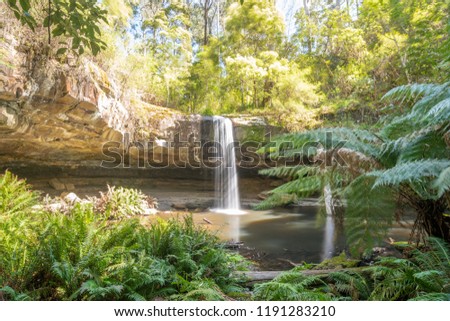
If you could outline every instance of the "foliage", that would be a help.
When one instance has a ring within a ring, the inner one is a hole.
[[[100,191],[100,198],[95,198],[93,199],[96,211],[103,214],[108,219],[120,219],[127,218],[145,213],[146,209],[158,207],[155,199],[145,195],[139,190],[120,187],[118,188],[108,186],[108,190],[105,194]]]
[[[57,54],[64,54],[69,48],[79,54],[83,54],[85,49],[89,49],[93,55],[97,55],[101,50],[105,49],[106,44],[101,38],[101,31],[99,26],[102,21],[107,23],[107,11],[101,8],[96,0],[60,0],[38,1],[32,5],[32,1],[21,0],[18,4],[16,0],[8,0],[7,3],[17,19],[29,26],[34,32],[37,27],[43,27],[48,28],[48,43],[51,44],[51,36],[59,38],[63,45],[58,49]],[[40,22],[41,12],[40,7],[44,7],[45,14]]]
[[[271,281],[266,283],[255,285],[253,298],[256,300],[279,301],[327,301],[332,299],[331,295],[327,293],[329,289],[328,285],[319,277],[302,275],[301,270],[295,269],[281,274]]]
[[[16,190],[14,200],[9,201],[9,194],[4,198],[8,200],[6,211],[0,212],[0,298],[12,300],[147,300],[157,297],[171,298],[171,296],[186,295],[186,299],[209,299],[193,291],[194,287],[198,289],[203,284],[215,284],[214,288],[225,296],[228,291],[237,291],[236,280],[230,276],[231,271],[242,265],[242,258],[223,249],[217,238],[194,224],[191,217],[187,217],[182,220],[156,221],[145,227],[136,219],[124,219],[116,221],[109,221],[104,213],[97,213],[90,202],[79,202],[69,209],[68,213],[50,212],[33,208],[33,202],[24,203],[25,196],[31,195],[23,181],[18,181],[7,173],[1,187],[5,190]],[[190,288],[180,282],[181,278],[190,284]],[[19,192],[16,185],[21,185]]]
[[[411,259],[401,259],[389,257],[378,260],[372,267],[332,272],[326,275],[306,276],[302,274],[302,269],[296,268],[288,272],[284,272],[272,281],[255,286],[254,298],[260,300],[375,300],[449,300],[450,288],[450,250],[447,243],[439,239],[433,238],[429,239],[430,248],[421,250],[417,249],[411,251]]]
[[[396,205],[400,204],[412,206],[417,212],[415,228],[418,236],[422,237],[426,234],[441,237],[450,241],[449,223],[443,213],[448,206],[448,185],[449,151],[447,138],[450,121],[448,103],[450,95],[449,84],[445,83],[441,85],[409,85],[396,88],[386,94],[385,99],[389,99],[395,103],[399,101],[413,104],[409,111],[381,122],[381,128],[378,132],[343,128],[321,129],[282,136],[260,151],[280,160],[293,160],[294,156],[303,161],[292,167],[286,167],[264,170],[262,174],[287,178],[291,181],[272,191],[272,196],[257,207],[262,208],[277,205],[275,201],[295,200],[284,195],[288,194],[303,197],[319,192],[324,193],[326,185],[330,187],[332,199],[339,205],[343,201],[347,204],[345,214],[345,224],[348,240],[356,250],[372,246],[381,240],[394,217]]]
[[[12,216],[18,213],[24,209],[32,206],[37,203],[37,194],[29,190],[29,187],[24,180],[21,180],[16,176],[9,171],[6,171],[0,178],[0,211],[4,217],[8,216]]]

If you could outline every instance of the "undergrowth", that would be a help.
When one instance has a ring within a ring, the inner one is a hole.
[[[421,250],[415,249],[410,253],[411,257],[407,259],[388,257],[380,259],[373,266],[364,268],[355,268],[314,276],[306,276],[302,274],[302,268],[296,268],[280,275],[272,281],[255,286],[255,298],[259,300],[275,300],[279,301],[302,300],[416,300],[450,300],[450,250],[447,243],[437,238],[430,238],[429,247]]]
[[[110,214],[100,213],[92,203],[77,203],[65,213],[46,211],[44,205],[36,209],[37,199],[35,194],[31,192],[25,182],[7,172],[0,179],[0,300],[149,300],[159,298],[167,300],[176,299],[201,299],[205,300],[226,299],[241,290],[231,272],[244,266],[243,258],[226,250],[215,236],[194,224],[191,215],[182,220],[156,221],[144,227],[137,218],[111,220]],[[127,213],[121,210],[116,213]]]
[[[310,265],[301,266],[280,275],[271,281],[248,288],[244,280],[234,276],[233,271],[245,269],[248,263],[240,256],[225,249],[216,236],[194,224],[192,216],[187,216],[183,219],[157,220],[145,227],[138,218],[127,218],[111,220],[109,216],[98,212],[98,207],[88,202],[78,202],[63,212],[45,210],[46,206],[39,206],[38,198],[25,182],[7,171],[0,179],[0,300],[237,300],[450,300],[450,251],[447,243],[437,238],[429,239],[427,247],[418,248],[408,251],[409,258],[383,258],[370,267],[358,268],[354,260],[333,273],[311,276],[303,275],[302,270],[311,269]],[[329,268],[325,262],[321,267]]]

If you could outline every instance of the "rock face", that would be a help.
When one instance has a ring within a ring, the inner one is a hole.
[[[136,166],[141,167],[179,167],[189,165],[193,160],[199,162],[203,156],[198,145],[203,139],[205,119],[198,115],[186,115],[171,109],[151,105],[141,101],[131,103],[127,96],[104,71],[88,59],[77,63],[77,67],[71,67],[66,63],[62,64],[43,56],[32,55],[20,47],[13,37],[7,35],[0,41],[0,167],[28,167],[36,165],[47,167],[68,167],[74,169],[80,167],[100,167],[111,168]],[[269,129],[262,119],[248,117],[232,119],[235,126],[235,136],[237,140],[244,141],[253,140],[262,141]],[[177,142],[181,142],[183,147],[177,149]]]
[[[30,164],[37,163],[62,164],[67,165],[94,161],[101,158],[101,147],[103,142],[111,140],[122,142],[124,133],[133,125],[131,114],[118,98],[118,91],[97,66],[87,61],[77,68],[72,68],[42,57],[31,57],[16,50],[16,44],[13,38],[0,41],[1,51],[9,54],[0,61],[0,160],[1,164],[20,163]]]

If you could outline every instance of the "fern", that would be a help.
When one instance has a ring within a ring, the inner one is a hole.
[[[364,300],[368,299],[370,295],[372,290],[372,286],[368,280],[360,274],[355,272],[333,272],[328,275],[328,279],[333,285],[337,292],[337,295],[346,297],[347,295],[353,300]]]
[[[395,210],[395,200],[392,193],[384,186],[374,187],[375,178],[368,176],[361,176],[351,183],[345,192],[347,203],[347,207],[345,213],[345,229],[347,237],[347,242],[351,245],[353,252],[372,247],[383,239],[389,227],[391,226]]]
[[[19,179],[9,171],[6,171],[0,178],[0,216],[5,216],[14,215],[22,211],[30,208],[37,203],[37,193],[30,191],[29,187],[24,180]]]
[[[409,301],[450,301],[450,294],[448,293],[428,293],[424,294],[420,294],[417,296],[408,300]]]
[[[384,96],[384,99],[397,100],[404,102],[416,101],[415,102],[410,112],[402,116],[396,118],[388,125],[383,130],[383,135],[393,138],[396,138],[407,133],[414,131],[418,128],[423,128],[427,126],[435,126],[450,122],[448,107],[450,96],[450,81],[441,85],[433,84],[416,84],[398,87],[393,89]]]
[[[273,280],[267,283],[255,285],[253,294],[255,300],[284,301],[296,301],[300,300],[307,301],[317,301],[330,300],[333,298],[329,293],[329,287],[320,277],[314,276],[305,276],[296,267],[293,270],[282,273]]]
[[[426,159],[450,159],[450,151],[447,147],[444,136],[441,132],[433,130],[428,130],[422,133],[421,133],[413,138],[408,142],[400,149],[399,157],[397,161],[398,163],[402,163],[419,160]]]
[[[284,194],[274,193],[254,207],[255,210],[264,210],[272,208],[286,205],[291,204],[297,201],[297,198],[295,194]]]
[[[316,176],[307,176],[309,177],[304,177],[296,179],[280,186],[274,189],[272,192],[277,194],[297,194],[297,196],[306,197],[311,195],[316,192],[320,191],[322,187],[322,182],[320,177]]]
[[[435,198],[438,196],[429,188],[424,187],[420,185],[432,186],[430,183],[432,179],[440,176],[440,173],[450,167],[450,161],[446,160],[441,160],[427,159],[425,160],[402,163],[384,171],[374,171],[367,175],[369,175],[377,178],[373,186],[374,188],[382,186],[398,186],[403,183],[407,183],[412,184],[413,189],[424,199],[430,199]]]
[[[450,190],[450,167],[448,167],[441,172],[437,178],[433,181],[432,186],[436,191],[437,195],[435,196],[440,197],[449,190]]]

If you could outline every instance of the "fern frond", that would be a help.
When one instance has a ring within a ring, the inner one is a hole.
[[[395,87],[385,94],[382,98],[382,100],[396,100],[398,101],[409,102],[410,100],[414,100],[422,96],[428,96],[437,94],[441,92],[447,88],[450,84],[450,83],[446,83],[441,85],[435,84],[412,84]]]
[[[420,294],[417,296],[413,298],[408,300],[409,301],[450,301],[450,293],[428,293],[424,294]]]
[[[322,181],[320,177],[316,176],[309,176],[307,177],[298,178],[292,181],[286,183],[274,189],[272,192],[276,194],[295,194],[301,197],[306,197],[311,195],[316,192],[321,191],[322,185]]]
[[[450,165],[450,161],[446,160],[428,159],[423,160],[401,163],[392,168],[382,171],[375,171],[367,174],[376,178],[373,188],[381,186],[398,186],[403,183],[417,183],[419,182],[428,183],[430,178],[438,177],[443,170],[447,169]]]
[[[311,174],[317,171],[318,170],[316,168],[302,165],[297,165],[299,166],[293,166],[291,167],[287,166],[283,166],[266,169],[260,170],[259,173],[261,175],[276,177],[283,178],[293,178],[307,176],[305,175]]]
[[[433,124],[439,124],[450,121],[450,97],[449,97],[445,99],[444,99],[432,107],[425,116],[423,120]]]
[[[418,99],[414,104],[410,112],[402,116],[394,118],[389,125],[385,126],[383,133],[386,137],[396,138],[406,134],[412,132],[418,128],[422,128],[428,126],[435,126],[449,121],[449,113],[448,108],[450,96],[450,82],[441,85],[433,84],[417,84],[402,86],[395,88],[385,95],[386,98],[399,99],[409,101],[411,98]]]
[[[436,188],[437,193],[437,197],[440,197],[450,190],[450,167],[448,167],[441,172],[437,178],[433,181],[432,185],[435,190]]]
[[[297,196],[294,194],[286,194],[274,193],[254,207],[255,210],[264,210],[276,207],[284,206],[290,204],[291,204],[297,201]]]
[[[353,272],[333,272],[328,275],[328,279],[333,283],[340,295],[350,295],[353,300],[362,300],[367,299],[370,295],[372,289],[368,282],[361,274]]]
[[[267,282],[267,283],[255,285],[254,290],[254,299],[262,301],[296,301],[300,300],[300,295],[295,285],[287,283],[271,282]]]
[[[395,199],[393,193],[389,188],[382,186],[374,187],[375,178],[368,176],[360,176],[346,188],[345,193],[347,204],[345,215],[345,228],[348,241],[353,251],[366,249],[372,247],[385,237],[387,230],[391,225],[394,217],[395,207]]]
[[[419,160],[424,159],[450,159],[450,151],[447,147],[444,137],[440,132],[433,130],[428,130],[422,133],[421,133],[415,137],[408,143],[403,145],[401,150],[399,150],[400,154],[399,156],[398,162],[407,162]]]

